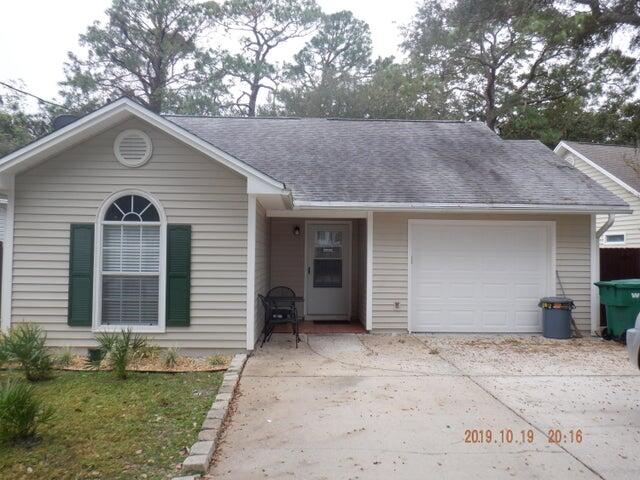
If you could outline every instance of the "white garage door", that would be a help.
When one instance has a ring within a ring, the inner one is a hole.
[[[537,303],[541,297],[554,294],[554,273],[552,263],[555,228],[553,222],[473,221],[429,221],[411,220],[409,224],[410,269],[409,274],[409,327],[412,332],[541,332],[541,315]]]

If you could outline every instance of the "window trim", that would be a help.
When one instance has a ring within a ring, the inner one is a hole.
[[[147,192],[136,189],[127,189],[114,192],[105,199],[98,211],[95,222],[94,257],[94,280],[93,305],[92,332],[118,332],[129,329],[137,333],[166,333],[166,239],[167,221],[164,209],[159,201],[152,195]],[[102,252],[103,226],[112,222],[102,220],[111,204],[120,197],[128,195],[137,195],[143,197],[152,203],[157,210],[160,218],[160,222],[144,222],[149,225],[160,225],[159,289],[158,324],[153,326],[135,325],[128,326],[122,325],[101,325],[102,303]]]
[[[625,245],[626,243],[626,232],[612,232],[608,231],[610,232],[605,232],[603,236],[602,237],[602,244],[605,245]],[[608,241],[607,238],[609,236],[613,236],[616,235],[620,235],[624,236],[622,241]]]

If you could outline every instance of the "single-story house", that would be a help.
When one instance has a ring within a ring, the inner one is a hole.
[[[571,165],[584,173],[628,203],[634,213],[618,215],[611,219],[606,215],[597,215],[596,220],[596,228],[600,228],[608,221],[613,222],[605,234],[600,237],[600,247],[605,248],[640,248],[640,149],[628,146],[562,141],[555,147],[555,152]]]
[[[92,347],[97,332],[128,328],[149,334],[159,346],[178,346],[186,351],[253,350],[264,320],[256,296],[277,285],[288,285],[305,298],[299,310],[309,320],[359,320],[368,331],[415,332],[541,332],[540,297],[559,293],[556,271],[567,294],[576,301],[575,321],[585,332],[597,329],[598,302],[593,283],[597,278],[596,214],[630,213],[628,204],[535,141],[505,141],[479,122],[309,119],[297,118],[224,118],[158,115],[125,98],[107,105],[0,159],[0,191],[8,197],[1,312],[3,330],[19,322],[34,322],[46,330],[51,346]]]

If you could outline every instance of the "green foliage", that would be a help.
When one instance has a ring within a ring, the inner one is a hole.
[[[4,348],[5,354],[8,361],[18,363],[23,371],[27,380],[32,381],[40,381],[50,378],[53,364],[53,360],[46,346],[46,335],[38,326],[27,323],[14,326],[4,340]]]
[[[640,141],[640,103],[611,102],[596,109],[589,109],[582,98],[568,97],[542,106],[526,106],[515,109],[513,113],[509,115],[500,127],[501,137],[517,139],[530,138],[538,139],[551,148],[555,147],[561,140],[638,145]]]
[[[0,367],[2,367],[4,363],[6,363],[8,359],[8,355],[5,346],[5,336],[0,330]]]
[[[202,48],[198,42],[211,25],[220,10],[215,2],[198,3],[192,0],[115,0],[106,12],[108,19],[104,24],[95,21],[80,38],[80,44],[88,53],[82,57],[70,52],[68,61],[65,66],[66,80],[61,83],[66,104],[84,111],[93,109],[109,100],[122,96],[127,96],[135,99],[153,111],[166,113],[178,111],[184,112],[185,107],[196,108],[208,113],[217,111],[216,101],[218,92],[223,90],[215,67],[218,56],[214,50]],[[201,85],[206,85],[207,97],[200,94]]]
[[[167,368],[176,368],[180,355],[180,350],[176,347],[172,347],[164,350],[161,355],[161,360],[163,365]]]
[[[640,2],[636,0],[571,0],[567,3],[573,8],[580,9],[581,25],[575,40],[579,43],[587,43],[593,46],[611,39],[616,32],[624,31],[626,37],[629,41],[629,47],[636,48],[640,46]],[[586,12],[583,10],[587,7]]]
[[[127,368],[130,362],[136,355],[140,355],[147,347],[147,342],[145,338],[139,334],[135,334],[129,329],[116,333],[101,333],[96,338],[101,350],[105,352],[105,358],[113,368],[115,373],[118,378],[123,379],[127,379]]]
[[[371,66],[371,38],[368,24],[355,18],[350,11],[340,11],[329,15],[322,15],[317,33],[294,57],[294,62],[285,67],[285,77],[291,85],[277,93],[277,99],[283,103],[283,108],[287,115],[308,116],[314,117],[343,116],[354,91],[370,72]]]
[[[425,0],[406,32],[407,36],[403,46],[416,69],[424,75],[439,79],[447,95],[442,98],[454,98],[464,112],[466,118],[483,120],[494,130],[514,108],[525,105],[538,105],[554,101],[569,95],[600,95],[604,85],[635,87],[629,67],[630,63],[617,51],[606,51],[597,56],[571,43],[579,28],[579,17],[566,13],[551,3],[522,0],[458,0],[451,2]]]
[[[314,0],[228,0],[222,7],[220,22],[228,34],[240,34],[241,52],[227,54],[224,63],[225,73],[237,82],[241,92],[233,103],[239,111],[249,116],[255,116],[257,110],[258,96],[262,88],[273,89],[278,79],[279,73],[278,67],[270,58],[274,49],[293,39],[307,36],[315,27],[321,12]]]
[[[25,104],[16,93],[4,87],[0,86],[0,156],[11,152],[28,143],[38,137],[47,133],[49,124],[49,118],[47,112],[36,113],[32,114],[25,112]]]
[[[73,350],[69,347],[65,347],[60,350],[56,356],[55,361],[58,365],[64,367],[68,367],[72,363],[74,355]]]
[[[21,381],[15,380],[8,380],[0,383],[0,441],[7,441],[14,442],[20,440],[28,440],[35,437],[38,426],[49,421],[54,416],[51,408],[43,407],[35,395],[33,387]]]

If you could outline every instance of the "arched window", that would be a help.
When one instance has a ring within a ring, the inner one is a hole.
[[[150,200],[139,194],[127,194],[119,197],[107,207],[101,222],[102,229],[101,240],[101,311],[100,322],[101,326],[126,326],[154,327],[159,326],[161,278],[161,232],[163,225],[159,211]]]

